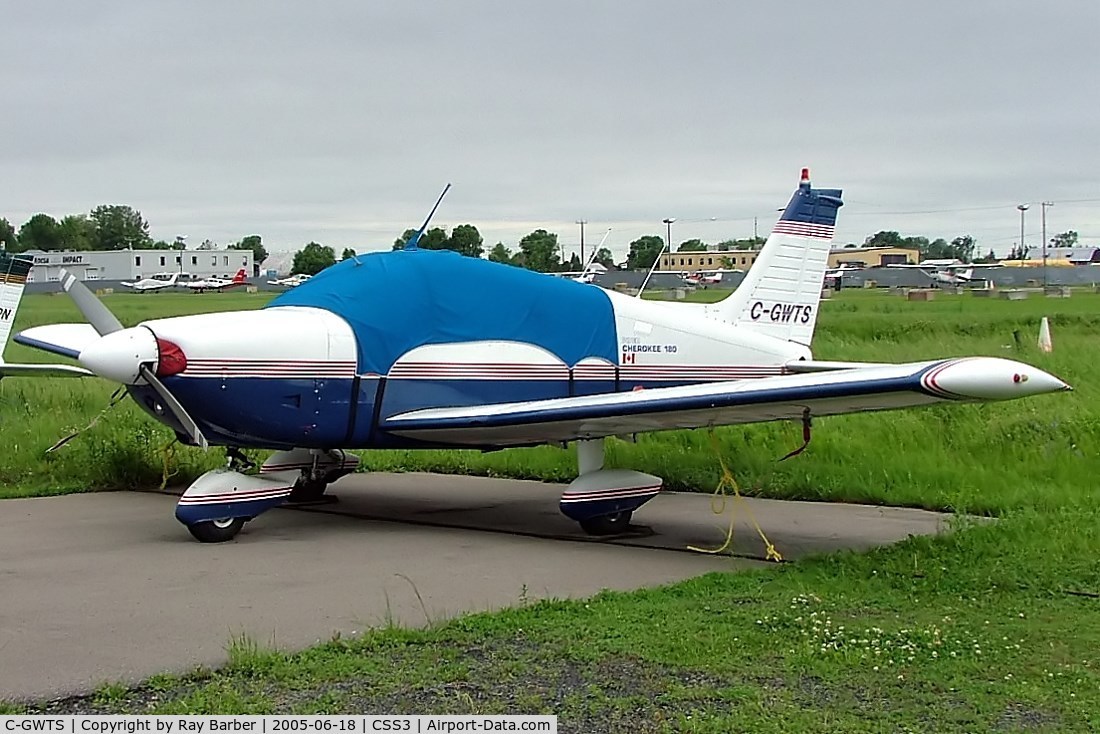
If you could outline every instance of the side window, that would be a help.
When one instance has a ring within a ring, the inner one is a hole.
[[[135,256],[135,265],[136,267],[140,267],[142,263],[141,262],[141,256]]]
[[[198,258],[197,256],[192,256],[191,258],[191,262],[192,266],[197,266],[197,262]]]
[[[165,266],[166,264],[166,257],[164,256],[160,256],[159,259],[159,263],[161,267]]]

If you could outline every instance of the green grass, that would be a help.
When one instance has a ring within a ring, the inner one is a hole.
[[[1079,293],[1069,300],[985,301],[966,295],[913,304],[883,293],[845,292],[824,303],[815,349],[817,358],[897,361],[963,354],[1003,355],[1035,363],[1073,383],[1076,392],[1000,404],[959,406],[819,419],[809,451],[778,466],[774,460],[799,442],[795,426],[772,424],[722,430],[721,445],[740,479],[762,495],[968,509],[1000,515],[996,523],[959,522],[955,532],[861,554],[840,553],[748,573],[714,574],[674,586],[626,594],[606,593],[589,600],[531,602],[520,592],[513,611],[465,617],[417,631],[390,627],[289,655],[243,639],[228,641],[225,669],[159,677],[136,689],[107,685],[88,697],[32,705],[0,704],[0,712],[315,713],[557,713],[562,731],[821,732],[940,731],[1097,731],[1100,727],[1100,515],[1094,487],[1100,463],[1100,297]],[[0,411],[11,448],[0,464],[0,482],[14,488],[64,491],[160,481],[165,432],[122,404],[92,430],[43,461],[38,453],[69,425],[86,422],[112,389],[97,382],[3,380]],[[568,451],[548,448],[497,452],[383,452],[364,454],[368,468],[442,470],[566,480],[575,472]],[[661,473],[675,487],[709,489],[717,479],[714,459],[699,432],[677,432],[612,444],[611,464]],[[117,296],[108,301],[129,323],[191,305],[195,300]],[[74,317],[63,300],[29,297],[19,325]],[[1049,356],[1032,347],[1043,315],[1051,317],[1055,349]],[[213,459],[181,448],[180,480]],[[220,296],[219,307],[258,305],[263,298]]]
[[[1021,511],[1001,523],[964,528],[949,537],[917,539],[866,554],[839,554],[752,573],[713,574],[667,588],[628,593],[604,593],[586,601],[541,601],[498,614],[469,616],[420,631],[387,628],[355,639],[340,639],[298,654],[286,654],[243,640],[234,641],[226,668],[175,678],[165,676],[123,694],[108,685],[92,696],[29,707],[50,712],[251,713],[554,713],[565,731],[847,732],[908,731],[1094,731],[1100,720],[1100,604],[1076,593],[1100,590],[1100,569],[1094,560],[1100,545],[1100,514],[1066,511],[1047,513]]]
[[[851,501],[993,513],[1011,508],[1052,508],[1091,496],[1090,478],[1100,470],[1100,398],[1096,387],[1100,382],[1100,295],[1080,293],[1069,299],[1033,298],[1019,303],[951,295],[929,303],[912,303],[880,292],[846,291],[823,303],[814,356],[825,360],[902,361],[978,353],[1022,359],[1052,371],[1075,386],[1075,393],[994,404],[938,406],[926,409],[817,419],[811,448],[799,458],[779,464],[775,460],[800,443],[800,427],[784,423],[719,429],[720,446],[748,493],[774,497]],[[47,457],[42,453],[61,437],[88,424],[107,403],[113,386],[98,380],[7,380],[0,381],[0,417],[11,449],[0,460],[0,494],[15,495],[126,488],[161,483],[165,472],[164,447],[172,442],[172,435],[125,400],[88,431]],[[572,450],[541,447],[486,453],[474,451],[377,451],[362,455],[368,470],[419,470],[565,481],[576,476]],[[670,489],[710,490],[718,480],[717,465],[704,431],[685,431],[640,436],[638,442],[610,441],[609,466],[633,468],[663,476]],[[259,307],[270,297],[265,294],[122,294],[103,299],[126,325],[148,318],[204,310]],[[16,328],[80,318],[66,297],[28,296]],[[221,453],[180,447],[168,463],[171,481],[181,483],[222,462]],[[1050,316],[1056,349],[1044,355],[1034,345],[1041,316]],[[8,351],[8,361],[53,358],[13,344]],[[724,293],[711,289],[693,295],[714,298]]]

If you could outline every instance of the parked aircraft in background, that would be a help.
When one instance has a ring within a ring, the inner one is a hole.
[[[985,280],[974,276],[974,266],[962,263],[957,260],[926,260],[917,265],[893,264],[886,266],[892,268],[900,268],[917,269],[926,275],[936,284],[959,285],[966,283]],[[987,267],[998,267],[997,265]]]
[[[194,292],[217,291],[221,291],[247,284],[246,269],[240,268],[232,279],[222,278],[214,276],[204,279],[196,280],[184,283],[182,285]]]
[[[1024,363],[992,357],[949,358],[898,364],[815,361],[811,345],[841,190],[812,188],[807,169],[740,288],[714,305],[651,301],[446,251],[417,248],[431,214],[403,250],[365,255],[339,262],[259,309],[156,319],[127,328],[73,275],[62,274],[62,283],[89,323],[36,326],[15,336],[18,342],[74,358],[98,376],[123,384],[137,404],[191,446],[225,445],[231,463],[198,478],[179,498],[175,515],[200,542],[232,539],[250,519],[284,502],[318,498],[330,482],[356,469],[360,460],[345,449],[456,447],[484,450],[576,442],[579,473],[560,498],[560,510],[592,535],[625,531],[635,510],[660,492],[663,479],[634,470],[603,468],[605,438],[645,432],[782,420],[800,421],[808,432],[810,417],[958,402],[1010,399],[1069,389],[1062,380]],[[242,448],[275,449],[256,474],[248,474]]]
[[[186,280],[190,278],[190,274],[179,272],[164,272],[158,273],[148,278],[130,282],[121,282],[120,285],[139,292],[164,290],[175,286],[182,280]]]
[[[861,271],[863,267],[849,263],[841,263],[837,268],[826,271],[824,277],[825,285],[829,287],[836,287],[844,275]]]
[[[285,278],[266,281],[270,285],[274,285],[290,287],[295,287],[309,280],[311,276],[307,274],[294,274]]]
[[[729,273],[740,273],[745,271],[734,269],[719,269],[715,270],[703,270],[681,275],[685,284],[704,288],[710,285],[715,285],[720,284],[723,280],[724,274]]]
[[[24,292],[27,276],[33,266],[33,258],[28,256],[19,256],[0,250],[0,378],[12,376],[46,376],[77,377],[92,376],[93,373],[81,367],[67,364],[21,364],[4,362],[3,357]]]
[[[553,275],[563,277],[576,282],[587,283],[595,283],[596,278],[600,275],[607,272],[607,268],[599,263],[591,263],[584,271],[568,271],[553,273]]]

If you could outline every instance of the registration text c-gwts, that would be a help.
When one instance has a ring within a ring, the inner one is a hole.
[[[756,301],[751,304],[749,311],[750,319],[754,321],[765,320],[775,323],[809,323],[813,310],[813,306],[801,304],[794,304],[778,302],[769,305],[761,301]]]
[[[58,733],[67,731],[64,719],[40,718],[28,719],[9,719],[4,722],[5,730],[11,732],[56,732]]]

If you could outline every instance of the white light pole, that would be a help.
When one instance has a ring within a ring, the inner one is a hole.
[[[1020,212],[1020,237],[1019,250],[1021,259],[1026,259],[1026,253],[1024,241],[1025,231],[1025,213],[1029,206],[1027,203],[1022,203],[1017,206],[1017,208]]]
[[[662,222],[666,224],[666,244],[667,250],[670,254],[672,252],[671,243],[671,226],[674,221],[676,221],[675,218],[665,218]]]
[[[1041,220],[1042,242],[1042,254],[1044,273],[1044,287],[1047,287],[1047,249],[1046,222],[1045,213],[1047,208],[1053,206],[1053,203],[1045,201],[1041,203]]]

